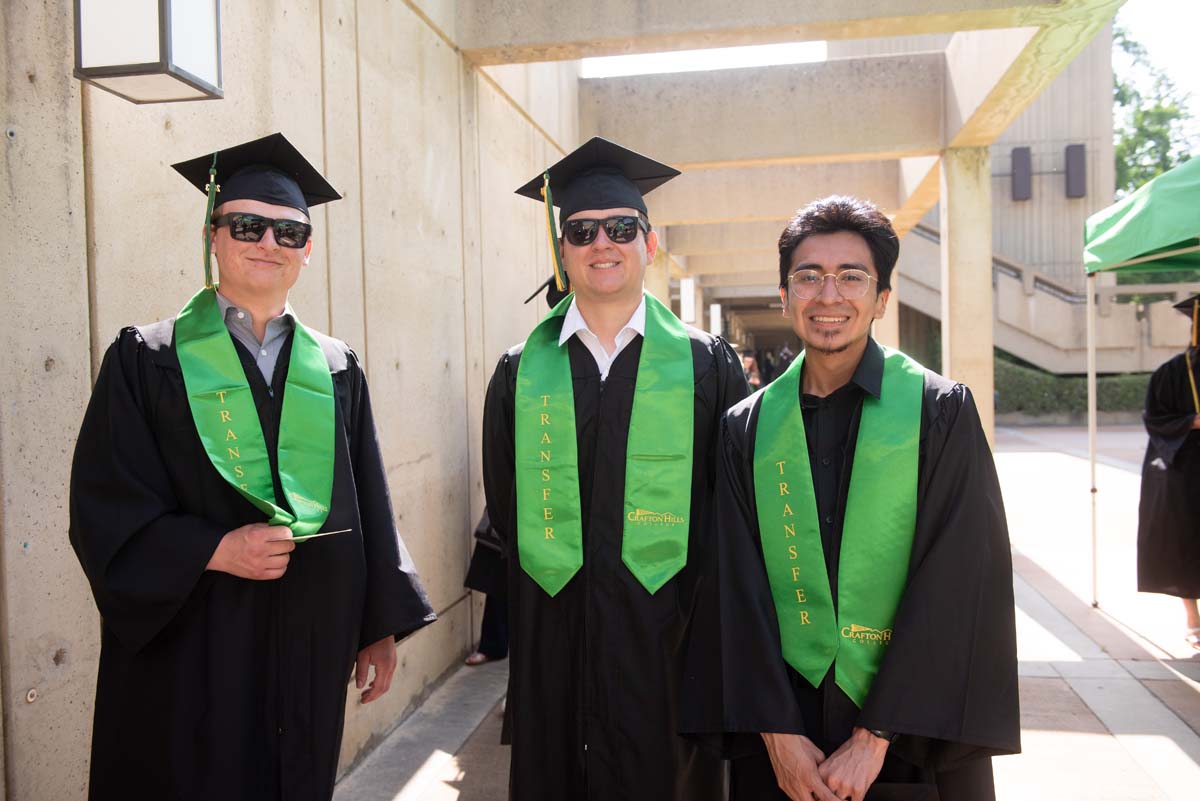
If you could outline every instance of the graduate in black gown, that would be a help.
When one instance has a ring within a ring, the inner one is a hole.
[[[387,692],[396,664],[395,641],[435,619],[413,564],[396,530],[365,377],[357,357],[345,343],[301,326],[285,299],[313,248],[307,207],[339,196],[280,134],[218,154],[212,240],[220,271],[219,294],[203,289],[177,318],[122,330],[105,355],[77,443],[71,475],[70,539],[90,583],[101,617],[101,648],[93,733],[89,796],[94,801],[323,801],[332,797],[349,679],[355,677],[364,704]],[[184,313],[215,324],[213,369],[227,370],[218,416],[200,417],[203,376],[192,361],[196,340],[185,334]],[[298,419],[297,397],[318,392],[299,385],[300,373],[325,393],[307,416]],[[255,504],[219,470],[250,482],[255,475],[269,497]],[[211,156],[175,167],[204,190]],[[221,450],[201,440],[216,419]],[[291,539],[296,534],[336,532],[300,543]],[[316,447],[299,462],[290,451]]]
[[[724,798],[723,764],[676,734],[682,637],[694,601],[702,527],[709,513],[720,413],[747,394],[738,357],[720,337],[664,320],[661,304],[643,293],[644,272],[658,245],[641,196],[677,173],[669,168],[596,138],[547,171],[553,202],[561,206],[563,263],[573,295],[560,303],[526,341],[502,355],[487,391],[483,435],[484,481],[492,523],[506,543],[509,569],[510,680],[506,712],[506,741],[511,743],[510,797],[516,801],[704,801]],[[573,414],[573,427],[546,447],[547,457],[574,442],[577,466],[554,474],[546,494],[521,492],[521,392],[550,395],[549,374],[526,373],[538,355],[533,343],[559,363],[569,387],[571,406],[553,413]],[[662,446],[691,452],[686,459],[650,459],[674,472],[670,488],[683,508],[629,502],[664,484],[631,480],[646,467],[629,457]],[[554,581],[547,579],[525,549],[566,542],[562,520],[579,513],[576,561]],[[653,555],[669,554],[671,566],[663,572],[645,571],[639,545],[654,541]],[[637,405],[658,390],[671,401],[647,419]],[[681,359],[655,360],[665,338],[682,348]],[[537,198],[545,181],[541,175],[521,192]],[[548,525],[523,530],[518,518],[530,515]],[[578,492],[560,488],[576,477]]]
[[[793,218],[779,241],[781,298],[797,334],[807,346],[791,370],[729,411],[723,422],[711,561],[691,629],[682,707],[683,729],[730,755],[732,801],[792,799],[929,799],[982,801],[995,797],[989,756],[1019,751],[1019,724],[1011,556],[995,466],[969,389],[887,351],[870,338],[870,325],[883,314],[899,245],[890,223],[873,205],[853,198],[835,197],[812,203]],[[783,654],[783,619],[792,637],[805,638],[830,615],[827,659],[803,676]],[[800,514],[801,478],[777,485],[785,465],[806,456],[811,474],[811,520],[788,516],[764,538],[759,506],[786,502],[783,515]],[[895,582],[890,622],[859,621],[839,613],[881,591],[887,569]],[[787,412],[794,442],[790,452],[755,461],[777,442],[757,435],[764,426],[764,403]],[[905,514],[891,500],[850,538],[849,518],[884,494],[906,502],[907,522],[894,526],[905,538],[886,546],[878,532]],[[887,363],[908,374],[906,416],[888,417],[867,435],[867,410],[903,400]],[[872,650],[877,660],[874,677],[856,683],[841,662]],[[902,446],[888,445],[909,460],[905,469],[891,473],[888,450],[880,443],[901,426],[909,426]],[[833,608],[818,612],[816,587],[826,581]],[[764,541],[785,568],[769,578]],[[807,545],[814,559],[790,562]],[[885,468],[869,474],[866,463],[873,460]],[[848,559],[867,572],[848,572]],[[864,471],[853,489],[853,471]]]
[[[1200,324],[1200,300],[1200,294],[1176,305],[1192,322],[1191,347],[1160,366],[1151,376],[1143,418],[1149,437],[1142,474],[1138,537],[1138,590],[1144,592],[1164,593],[1182,598],[1186,613],[1186,642],[1200,651],[1200,613],[1197,609],[1197,600],[1200,596],[1200,395],[1197,388],[1197,376],[1200,372],[1200,350],[1197,337]]]

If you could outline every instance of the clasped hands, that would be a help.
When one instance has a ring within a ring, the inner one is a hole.
[[[792,801],[844,801],[861,801],[879,774],[889,743],[863,728],[855,727],[850,738],[828,757],[804,735],[777,733],[761,733],[779,786]]]

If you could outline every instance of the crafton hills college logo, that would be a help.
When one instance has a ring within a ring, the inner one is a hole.
[[[686,522],[685,518],[666,512],[655,512],[648,510],[638,508],[626,514],[628,521],[638,524],[649,525],[667,525],[672,526],[682,524]]]
[[[841,632],[842,637],[861,644],[880,645],[885,645],[890,642],[893,630],[891,628],[885,629],[877,629],[856,624],[842,627]]]

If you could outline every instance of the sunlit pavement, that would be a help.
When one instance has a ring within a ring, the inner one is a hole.
[[[1140,426],[1101,429],[1097,472],[1099,609],[1092,608],[1091,521],[1086,429],[1078,428],[1000,428],[997,433],[997,458],[1014,552],[1024,754],[995,760],[998,797],[1007,801],[1196,801],[1200,796],[1200,660],[1183,641],[1183,607],[1176,598],[1136,593],[1136,527],[1140,464],[1146,437]],[[507,662],[457,670],[425,704],[339,785],[336,801],[500,801],[507,797],[507,748],[499,745],[499,710]]]

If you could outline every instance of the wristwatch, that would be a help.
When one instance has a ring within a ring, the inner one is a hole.
[[[890,731],[878,729],[866,729],[870,734],[878,738],[885,740],[890,744],[894,742],[898,734]]]

